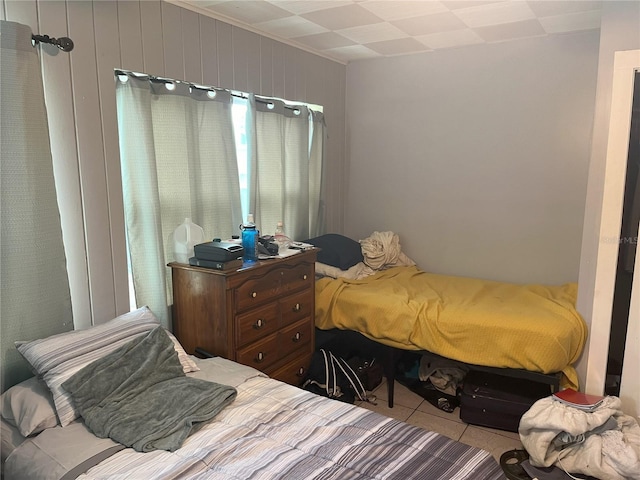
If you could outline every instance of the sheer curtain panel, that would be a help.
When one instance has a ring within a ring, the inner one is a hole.
[[[314,111],[310,111],[312,123],[312,135],[310,144],[309,163],[309,239],[318,236],[325,232],[324,221],[324,185],[325,149],[327,134],[323,112]]]
[[[170,235],[188,216],[205,230],[205,238],[228,238],[237,232],[242,219],[239,180],[232,120],[232,98],[230,92],[176,81],[136,75],[129,72],[116,71],[116,90],[126,229],[130,263],[137,305],[148,305],[166,327],[170,327],[170,306],[172,302],[170,272],[166,265],[174,259]]]
[[[0,21],[0,40],[1,168],[0,172],[1,198],[1,274],[0,279],[1,391],[32,375],[26,362],[20,357],[13,342],[19,340],[31,340],[70,330],[73,326],[70,295],[58,206],[54,181],[41,69],[37,51],[32,44],[30,27],[14,22]]]
[[[278,221],[283,221],[287,235],[292,238],[302,240],[315,235],[320,229],[321,181],[324,122],[320,120],[311,124],[320,130],[314,130],[315,147],[310,137],[310,109],[303,105],[290,105],[276,99],[256,97],[251,103],[255,106],[253,121],[249,127],[255,146],[252,160],[255,164],[255,203],[252,207],[263,233],[272,234]],[[322,113],[315,112],[316,118],[321,119]]]

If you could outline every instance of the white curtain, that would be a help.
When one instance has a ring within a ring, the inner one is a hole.
[[[13,342],[19,340],[31,340],[73,329],[73,323],[68,279],[54,179],[41,69],[37,51],[32,44],[30,27],[13,22],[0,21],[0,41],[1,167],[0,171],[1,199],[1,278],[0,282],[1,362],[1,391],[32,375],[26,363],[18,354]]]
[[[283,221],[286,235],[299,241],[316,235],[321,229],[321,206],[324,124],[321,112],[313,112],[304,105],[289,105],[278,99],[251,96],[251,103],[253,114],[252,122],[249,126],[250,137],[255,142],[251,160],[252,170],[255,174],[254,187],[255,194],[252,198],[250,209],[254,214],[263,234],[273,234],[277,221]]]
[[[312,136],[310,144],[309,165],[309,239],[318,236],[325,232],[324,221],[324,187],[325,149],[327,135],[325,122],[323,113],[316,111],[310,111],[312,123]]]
[[[238,233],[238,227],[242,221],[239,181],[232,121],[232,99],[229,91],[195,86],[184,82],[159,80],[116,71],[116,89],[127,240],[137,305],[148,305],[166,327],[170,327],[170,313],[168,307],[172,302],[169,262],[173,260],[173,247],[169,240],[171,234],[188,216],[205,230],[205,239],[226,238]]]

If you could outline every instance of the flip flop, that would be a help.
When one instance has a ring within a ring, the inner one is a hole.
[[[451,413],[455,410],[455,406],[451,405],[451,404],[448,399],[442,397],[437,399],[437,407],[442,410],[446,412]]]
[[[528,453],[524,450],[515,449],[503,453],[500,458],[500,465],[507,478],[510,480],[531,480],[531,478],[522,467],[520,464],[529,458]]]

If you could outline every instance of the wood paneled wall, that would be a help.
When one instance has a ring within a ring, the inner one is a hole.
[[[53,157],[72,295],[75,328],[81,328],[106,321],[129,310],[128,281],[113,69],[120,68],[199,83],[323,105],[328,128],[326,225],[328,231],[343,231],[346,177],[345,132],[345,66],[245,30],[159,0],[100,0],[96,1],[0,0],[0,19],[29,25],[34,33],[56,37],[69,36],[76,45],[70,55],[51,48],[40,47]]]

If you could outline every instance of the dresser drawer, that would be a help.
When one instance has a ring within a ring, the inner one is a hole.
[[[311,316],[314,310],[313,299],[313,292],[310,290],[306,290],[299,293],[282,298],[279,302],[281,314],[281,326],[285,326],[293,323],[303,318]]]
[[[237,351],[237,362],[250,366],[262,371],[266,369],[277,362],[280,358],[278,345],[279,341],[279,334],[275,333],[248,346]]]
[[[309,317],[299,322],[284,328],[278,333],[279,339],[279,348],[281,359],[300,349],[307,348],[310,350],[309,345],[312,339],[311,334],[312,326]]]
[[[273,268],[260,277],[250,278],[236,288],[235,293],[235,304],[238,312],[245,311],[249,309],[273,300],[275,297],[306,288],[312,288],[314,279],[313,270],[313,265],[304,263],[296,265],[285,265]]]
[[[274,302],[265,306],[237,316],[235,325],[237,346],[242,347],[249,343],[266,336],[274,332],[278,329],[278,304]]]
[[[309,289],[314,287],[315,277],[314,269],[316,265],[306,264],[300,264],[295,266],[295,268],[288,269],[283,272],[283,293],[287,293],[307,288]]]
[[[281,367],[272,372],[269,376],[275,379],[292,385],[299,386],[304,380],[307,374],[312,354],[310,353],[298,357]]]

